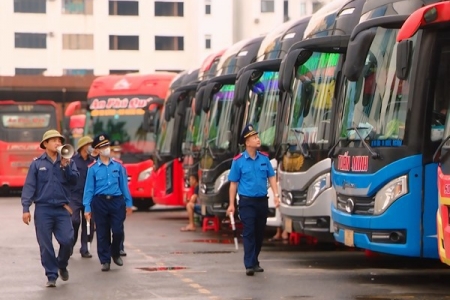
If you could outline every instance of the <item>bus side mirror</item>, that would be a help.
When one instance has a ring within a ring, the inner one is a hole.
[[[206,113],[209,111],[212,97],[215,93],[214,91],[217,85],[217,83],[216,82],[212,82],[208,84],[207,84],[204,90],[203,98],[202,103],[202,110]]]
[[[343,73],[348,80],[354,82],[358,80],[361,75],[363,69],[365,65],[368,52],[376,33],[376,28],[372,28],[367,30],[362,31],[352,40],[349,43],[346,56],[352,59],[347,59],[343,67]]]
[[[196,92],[195,99],[195,113],[196,115],[200,115],[202,110],[202,104],[204,92],[204,87],[202,87]]]
[[[289,51],[288,53],[283,59],[280,66],[279,76],[279,80],[278,82],[279,86],[279,90],[283,92],[291,93],[291,83],[294,76],[294,67],[297,60],[297,58],[300,53],[301,49],[296,49],[292,51]]]
[[[170,114],[172,103],[169,101],[167,101],[166,105],[165,103],[164,116],[164,120],[167,122],[169,122],[171,118],[171,114]]]
[[[396,67],[396,76],[401,80],[406,80],[408,77],[409,72],[410,68],[410,64],[412,53],[412,41],[408,40],[404,40],[400,42],[399,42],[397,46]]]
[[[243,105],[245,102],[247,98],[248,92],[249,91],[248,86],[252,77],[252,74],[256,71],[252,69],[246,71],[237,78],[235,86],[235,90],[233,100],[234,105],[239,106]]]
[[[143,129],[146,132],[155,133],[157,129],[158,125],[159,117],[159,109],[157,109],[153,111],[146,110],[144,114]]]

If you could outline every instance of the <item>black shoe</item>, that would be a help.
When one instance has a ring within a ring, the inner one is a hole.
[[[65,269],[59,269],[59,274],[61,278],[63,281],[67,281],[69,278],[69,273],[67,269],[68,268],[63,268]]]
[[[112,258],[115,264],[119,266],[123,266],[123,262],[120,256],[116,256],[118,257],[114,257]]]
[[[262,268],[258,265],[254,266],[256,267],[253,267],[254,272],[264,272],[264,269]]]
[[[104,272],[109,271],[110,269],[110,263],[104,263],[103,265],[102,263],[102,268],[100,269]]]
[[[128,255],[127,254],[124,250],[120,250],[120,256],[124,257]]]
[[[87,253],[81,253],[81,257],[86,258],[92,258],[92,254],[91,256],[90,252],[85,252]]]
[[[48,280],[46,284],[46,287],[56,287],[56,280]]]
[[[254,274],[254,269],[252,268],[247,268],[246,271],[246,275],[249,276],[253,276]]]

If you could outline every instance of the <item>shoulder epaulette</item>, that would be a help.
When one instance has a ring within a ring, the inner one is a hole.
[[[97,161],[95,160],[89,164],[88,167],[88,168],[94,165]]]
[[[232,159],[235,160],[236,160],[240,158],[240,156],[241,158],[243,154],[241,153],[237,155]]]
[[[34,157],[33,160],[37,160],[38,158],[39,157]]]
[[[268,153],[259,151],[259,153],[267,157],[269,157],[269,154]]]

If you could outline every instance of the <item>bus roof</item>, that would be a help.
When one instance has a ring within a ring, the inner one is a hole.
[[[162,73],[142,74],[133,73],[122,75],[109,75],[96,78],[91,85],[87,97],[90,98],[106,96],[133,95],[151,95],[156,96],[162,99],[165,99],[170,83],[177,74],[168,72],[160,72]]]
[[[0,100],[0,105],[50,105],[55,107],[56,109],[56,104],[54,101],[50,100],[38,100],[31,102],[30,101],[26,102],[10,100],[2,100],[1,102]]]

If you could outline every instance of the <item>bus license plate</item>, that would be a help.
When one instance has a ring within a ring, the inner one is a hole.
[[[288,218],[285,218],[285,231],[289,233],[292,233],[292,219]]]
[[[350,247],[354,247],[354,231],[352,230],[345,229],[344,232],[344,243],[345,245]]]

